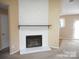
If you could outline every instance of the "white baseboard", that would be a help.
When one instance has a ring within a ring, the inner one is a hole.
[[[50,48],[54,48],[59,49],[59,47],[54,46],[50,46]]]
[[[6,48],[1,48],[0,47],[0,51],[4,49]],[[7,48],[9,47],[5,47]]]
[[[12,55],[20,51],[18,50],[14,50],[16,51],[10,52],[10,55]]]
[[[61,38],[59,39],[68,40],[75,40],[73,39],[78,40],[79,40],[79,39],[71,38]]]
[[[0,51],[4,49],[0,48]]]

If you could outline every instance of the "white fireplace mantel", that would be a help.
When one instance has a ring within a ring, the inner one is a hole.
[[[18,27],[19,29],[23,27],[28,27],[33,28],[37,27],[40,28],[44,27],[42,28],[47,27],[48,28],[52,25],[18,25]]]
[[[20,54],[26,54],[35,52],[46,51],[50,50],[50,48],[48,46],[48,29],[51,25],[48,24],[48,0],[19,0],[19,25],[18,25],[20,36],[19,34],[20,40]],[[30,36],[28,35],[42,35],[43,39],[42,38],[43,44],[43,46],[42,47],[30,48],[26,48],[26,36]]]
[[[29,27],[30,26],[24,26],[20,27],[20,31],[19,29],[20,35],[20,54],[26,54],[38,52],[51,50],[50,49],[48,45],[48,26],[43,27],[41,26],[35,26],[37,27],[33,26]],[[26,39],[27,41],[26,36],[31,36],[32,35],[42,35],[42,46],[41,47],[27,48],[26,47]]]

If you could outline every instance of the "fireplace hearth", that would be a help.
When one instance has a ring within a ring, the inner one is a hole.
[[[26,48],[29,48],[38,47],[42,46],[42,35],[32,35],[30,36],[26,36]]]

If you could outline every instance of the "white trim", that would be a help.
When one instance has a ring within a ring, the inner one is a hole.
[[[18,52],[19,52],[19,50],[15,50],[17,51],[10,52],[10,55],[12,55]]]
[[[4,49],[6,48],[0,48],[0,51]]]
[[[0,51],[4,49],[0,48]]]
[[[59,49],[59,47],[54,46],[50,46],[50,48],[54,48]]]
[[[79,40],[79,39],[71,38],[61,38],[59,39],[70,40]]]

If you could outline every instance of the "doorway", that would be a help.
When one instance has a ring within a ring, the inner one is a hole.
[[[7,53],[9,53],[9,25],[8,12],[8,7],[5,5],[0,4],[0,54]]]
[[[78,28],[79,24],[79,15],[68,15],[66,16],[62,16],[60,19],[60,39],[64,39],[69,40],[69,39],[74,40],[79,39],[79,26]]]
[[[60,29],[59,38],[60,42],[59,42],[61,47],[61,44],[63,47],[65,43],[66,46],[69,42],[69,44],[74,44],[71,46],[75,46],[73,45],[77,46],[79,43],[79,15],[63,15],[65,16],[61,16],[60,19]]]

